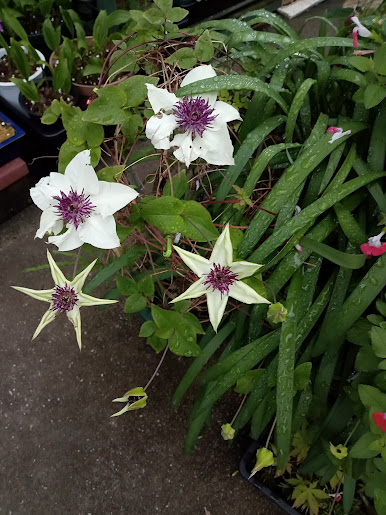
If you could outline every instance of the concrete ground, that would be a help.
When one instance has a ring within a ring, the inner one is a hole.
[[[192,456],[186,456],[182,450],[191,398],[175,413],[170,410],[170,398],[190,361],[168,354],[157,379],[149,389],[148,406],[143,410],[126,414],[118,418],[109,418],[118,406],[111,403],[113,398],[123,395],[128,388],[145,385],[160,359],[138,335],[141,322],[136,316],[130,321],[124,313],[121,304],[109,306],[103,315],[94,307],[82,308],[83,350],[79,352],[72,326],[66,319],[59,319],[44,329],[37,339],[31,342],[31,337],[45,309],[42,303],[11,289],[12,284],[38,289],[51,288],[51,282],[48,270],[23,274],[22,269],[46,263],[46,245],[34,237],[40,214],[37,208],[30,206],[0,226],[0,313],[1,335],[0,386],[0,514],[57,515],[102,515],[122,513],[132,515],[170,514],[175,515],[218,515],[281,514],[281,510],[260,494],[237,474],[233,476],[247,442],[245,437],[238,440],[233,447],[228,447],[220,435],[220,424],[229,422],[238,404],[238,396],[234,394],[215,411],[211,428],[206,429]],[[328,0],[292,22],[297,29],[308,16],[322,14],[326,8],[341,7],[341,1]],[[317,28],[310,23],[303,36],[315,36]]]
[[[47,305],[10,288],[13,284],[38,289],[51,288],[51,278],[47,270],[23,274],[22,269],[46,263],[46,245],[40,240],[33,240],[41,212],[34,206],[30,206],[0,227],[0,261],[1,271],[0,306],[1,342],[0,379],[0,514],[52,515],[124,514],[135,515],[164,514],[179,515],[206,514],[205,509],[212,515],[264,514],[275,515],[282,512],[237,474],[233,477],[246,444],[245,437],[229,448],[220,435],[220,426],[231,419],[240,397],[235,394],[214,413],[212,427],[205,431],[193,455],[187,457],[182,450],[191,398],[174,414],[170,409],[170,399],[190,360],[168,355],[159,374],[150,388],[148,405],[145,409],[115,418],[109,418],[121,405],[111,403],[112,399],[120,396],[131,387],[145,385],[160,359],[138,335],[140,321],[138,317],[129,322],[121,304],[108,307],[103,315],[96,307],[82,307],[83,347],[79,353],[73,329],[65,316],[54,321],[31,343],[31,337]]]

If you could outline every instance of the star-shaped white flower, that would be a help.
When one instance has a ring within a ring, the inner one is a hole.
[[[35,237],[43,238],[46,232],[56,235],[48,237],[48,242],[57,245],[60,251],[68,251],[78,248],[84,243],[88,243],[98,248],[106,249],[117,248],[120,244],[116,229],[116,225],[113,214],[124,207],[138,196],[137,192],[128,186],[121,184],[103,181],[99,181],[94,169],[91,165],[90,150],[84,150],[75,156],[67,166],[64,174],[53,172],[47,177],[43,177],[30,191],[33,202],[43,211],[40,221],[40,225]],[[65,232],[59,235],[64,227],[68,228]]]
[[[223,316],[229,296],[245,304],[271,303],[255,291],[241,280],[254,274],[262,265],[252,263],[245,261],[233,261],[233,251],[228,223],[215,244],[209,260],[175,246],[173,246],[186,265],[199,277],[185,292],[171,302],[177,302],[181,300],[196,298],[206,294],[210,321],[216,332]]]
[[[55,286],[54,288],[47,290],[35,290],[27,288],[15,286],[13,288],[34,298],[49,303],[49,308],[44,314],[32,338],[33,340],[38,336],[42,329],[55,319],[61,313],[65,313],[73,325],[75,330],[79,349],[81,349],[81,323],[80,308],[84,306],[102,305],[116,303],[116,300],[99,299],[82,293],[82,289],[86,278],[95,264],[97,260],[93,261],[90,265],[77,275],[72,281],[68,281],[53,259],[49,251],[47,251],[47,256]]]
[[[148,121],[146,127],[146,134],[156,149],[168,149],[172,147],[178,147],[174,152],[174,156],[189,167],[190,163],[201,157],[210,164],[221,165],[234,165],[233,148],[226,123],[235,120],[241,120],[239,113],[234,107],[222,101],[217,101],[217,93],[210,93],[189,97],[180,98],[164,89],[147,84],[149,101],[155,113]],[[216,73],[211,65],[202,65],[191,70],[181,82],[181,87],[203,79],[215,77]],[[169,139],[175,130],[179,130],[172,140]]]

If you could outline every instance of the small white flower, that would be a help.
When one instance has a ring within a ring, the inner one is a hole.
[[[339,127],[336,127],[332,126],[327,129],[327,133],[328,133],[332,134],[332,138],[329,141],[330,144],[334,143],[337,140],[347,135],[351,134],[351,130],[346,130],[348,131],[343,132],[343,129]]]
[[[30,191],[33,202],[43,211],[40,221],[40,225],[35,237],[43,238],[46,232],[56,235],[48,237],[48,242],[57,245],[60,251],[68,251],[78,248],[84,243],[88,243],[98,248],[106,249],[117,248],[120,244],[116,229],[116,225],[113,214],[124,207],[138,196],[137,192],[128,186],[112,182],[100,181],[91,165],[90,150],[85,150],[76,155],[68,165],[64,174],[53,172],[47,177],[43,177]],[[58,235],[64,227],[68,229],[62,234]]]
[[[216,332],[223,316],[229,296],[246,304],[271,303],[253,289],[241,280],[254,274],[262,265],[244,261],[233,261],[233,251],[228,223],[216,242],[209,260],[199,255],[184,250],[178,247],[173,246],[186,265],[200,278],[185,291],[171,302],[177,302],[181,300],[195,298],[206,295],[210,322]]]
[[[179,99],[175,94],[147,83],[149,101],[155,114],[148,121],[146,127],[146,134],[156,149],[168,149],[172,147],[178,147],[174,152],[174,156],[189,167],[190,163],[201,157],[210,164],[221,165],[234,165],[233,148],[226,123],[235,120],[241,120],[239,113],[234,107],[222,101],[217,101],[217,93],[210,93]],[[216,73],[211,65],[202,65],[191,70],[182,81],[181,87],[203,79],[215,77]],[[181,131],[170,141],[170,137],[177,128]]]
[[[21,287],[13,286],[13,288],[30,296],[38,300],[44,301],[49,303],[49,308],[44,314],[32,338],[33,340],[38,336],[42,329],[55,319],[61,313],[65,313],[73,325],[75,330],[79,349],[81,349],[81,323],[80,308],[84,306],[100,305],[116,303],[116,300],[109,300],[96,298],[83,293],[82,289],[86,278],[95,264],[97,260],[94,261],[71,281],[67,280],[53,259],[49,251],[47,251],[47,256],[55,286],[54,288],[47,290],[37,290]]]
[[[358,48],[358,34],[362,37],[367,37],[371,36],[371,32],[363,25],[359,21],[358,17],[354,16],[355,17],[351,17],[351,21],[356,25],[353,30],[352,32],[353,38],[353,44],[354,48]]]

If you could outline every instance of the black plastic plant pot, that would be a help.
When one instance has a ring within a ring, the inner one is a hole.
[[[0,117],[2,121],[11,126],[15,130],[15,134],[11,137],[1,143],[0,144],[0,166],[2,166],[16,158],[20,156],[22,152],[23,140],[25,133],[23,130],[4,114],[0,111]]]
[[[247,450],[241,459],[239,469],[242,476],[278,506],[286,513],[292,515],[301,515],[298,511],[293,508],[277,493],[260,481],[255,475],[250,478],[249,477],[256,461],[256,453],[258,448],[262,446],[256,441],[252,441]]]

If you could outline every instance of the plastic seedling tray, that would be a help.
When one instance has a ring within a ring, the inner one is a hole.
[[[300,515],[300,513],[289,505],[283,498],[274,491],[259,480],[256,474],[250,478],[249,477],[252,469],[255,463],[256,453],[257,449],[262,446],[256,441],[252,441],[241,460],[239,468],[241,475],[260,491],[270,499],[286,513],[292,515]]]
[[[0,143],[0,166],[2,166],[16,158],[19,157],[22,151],[22,139],[25,134],[25,132],[9,118],[4,114],[0,111],[0,116],[1,120],[10,125],[15,130],[15,134],[11,137]]]

